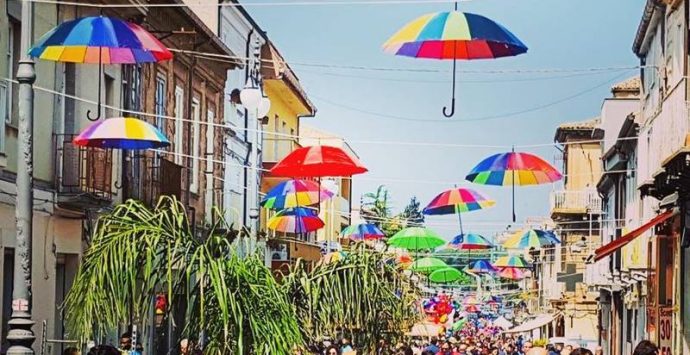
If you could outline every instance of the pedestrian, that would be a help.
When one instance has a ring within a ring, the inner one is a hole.
[[[593,355],[593,354],[589,349],[585,348],[579,348],[575,349],[569,354],[574,355]]]
[[[384,339],[380,339],[377,345],[376,351],[376,355],[383,355],[387,353],[386,348],[386,342]]]
[[[533,343],[530,341],[525,341],[522,346],[522,352],[525,353],[526,353],[533,348]]]
[[[525,355],[548,355],[548,352],[546,348],[540,347],[532,347],[529,351],[525,352]]]
[[[546,348],[548,355],[559,355],[560,352],[558,351],[557,350],[554,345],[550,344],[548,344]]]
[[[116,348],[112,346],[108,345],[98,345],[100,346],[95,346],[90,349],[87,355],[120,355],[121,352]]]
[[[633,352],[633,355],[654,355],[658,354],[658,347],[653,343],[647,340],[643,340],[636,346]]]
[[[430,351],[434,354],[437,354],[440,350],[440,348],[438,346],[438,339],[435,337],[433,337],[430,342],[430,345],[426,347],[425,351],[426,350]]]
[[[349,353],[353,351],[353,349],[352,347],[349,339],[344,337],[341,341],[341,345],[340,352],[343,353]]]
[[[75,347],[69,347],[65,349],[64,348],[63,355],[80,355],[80,350]]]
[[[595,349],[594,355],[603,355],[603,348],[601,346],[597,346]]]
[[[132,349],[132,337],[131,333],[127,332],[124,332],[120,337],[120,346],[119,350],[122,355],[127,355]]]
[[[341,355],[341,353],[339,349],[335,346],[333,345],[331,345],[327,347],[324,353],[326,355]]]
[[[573,349],[572,345],[566,345],[562,351],[561,350],[561,355],[570,355]],[[600,353],[599,355],[601,355]]]

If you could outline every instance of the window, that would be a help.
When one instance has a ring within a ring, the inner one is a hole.
[[[213,124],[215,121],[215,114],[213,110],[207,110],[207,117],[206,138],[206,153],[205,155],[207,160],[205,172],[206,176],[205,207],[206,219],[212,222],[212,209],[215,202],[213,198],[215,190],[214,189],[214,162],[215,149],[214,145],[215,137],[214,131],[215,127]]]
[[[199,157],[200,151],[199,152],[200,144],[200,129],[199,125],[200,117],[200,105],[198,99],[194,98],[192,104],[192,140],[192,180],[190,186],[190,191],[197,193],[199,188],[199,165],[200,161]]]
[[[182,165],[184,152],[183,145],[183,130],[184,124],[183,120],[184,108],[184,90],[180,86],[176,86],[175,91],[175,113],[174,111],[175,118],[174,141],[173,143],[174,147],[175,158],[174,160],[177,165]]]
[[[115,79],[111,76],[105,73],[104,77],[105,91],[105,118],[115,117],[115,110],[110,107],[116,107],[115,98]]]
[[[156,126],[163,132],[165,132],[165,128],[166,104],[166,77],[162,74],[158,74],[156,78],[155,105],[156,122]]]
[[[8,78],[16,79],[16,75],[21,55],[20,43],[21,33],[21,23],[10,19],[8,27],[7,46]],[[7,109],[7,113],[5,118],[6,122],[16,126],[18,122],[18,113],[16,109],[18,106],[18,89],[16,84],[8,85],[8,93],[7,98],[8,102]]]

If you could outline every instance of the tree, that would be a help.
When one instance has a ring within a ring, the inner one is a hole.
[[[400,215],[400,219],[405,222],[405,227],[418,227],[423,226],[425,220],[422,212],[420,208],[420,202],[416,198],[416,196],[413,196],[408,204]]]
[[[399,218],[399,216],[392,216],[389,198],[390,196],[388,191],[384,185],[380,185],[374,193],[367,193],[362,196],[360,206],[361,204],[361,217],[368,223],[375,224],[384,232],[387,237],[390,237],[405,227],[404,221]]]
[[[237,234],[226,232],[231,229],[217,212],[218,221],[198,236],[194,234],[183,205],[173,198],[163,196],[155,208],[150,209],[139,202],[130,200],[99,218],[91,243],[85,253],[73,285],[65,300],[66,324],[70,336],[84,342],[119,326],[129,324],[130,316],[143,327],[147,326],[147,320],[154,307],[168,318],[174,306],[185,305],[182,336],[196,340],[203,331],[205,342],[204,354],[288,354],[295,344],[303,344],[303,338],[294,308],[269,269],[264,266],[263,259],[255,255],[239,257],[232,243]],[[167,301],[155,306],[153,301],[163,292]]]

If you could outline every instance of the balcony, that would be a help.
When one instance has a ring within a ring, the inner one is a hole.
[[[148,173],[143,177],[143,181],[148,182],[149,189],[146,189],[140,193],[140,198],[148,204],[152,206],[156,204],[161,196],[172,196],[182,201],[183,196],[182,181],[185,168],[184,167],[164,158],[153,156],[139,162],[146,168],[142,170]]]
[[[69,210],[80,211],[107,206],[112,202],[113,192],[112,174],[113,164],[112,150],[88,147],[79,147],[72,142],[76,135],[59,134],[54,136],[55,152],[54,167],[56,188],[58,195],[58,206]]]
[[[575,214],[601,214],[602,202],[596,190],[592,189],[590,190],[568,191],[569,190],[555,191],[550,194],[550,208],[552,216],[556,215]]]

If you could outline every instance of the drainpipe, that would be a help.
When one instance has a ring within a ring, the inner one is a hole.
[[[253,147],[248,137],[249,122],[248,117],[248,111],[244,108],[244,126],[245,130],[244,139],[245,145],[248,149],[244,162],[243,173],[243,180],[246,188],[248,188],[247,184],[248,180],[248,171],[247,167],[249,163],[250,158]],[[252,28],[248,33],[245,45],[245,83],[249,79],[250,71],[249,59],[250,51],[251,39],[256,29]],[[249,224],[248,217],[248,189],[245,189],[243,195],[243,223],[245,226]]]

